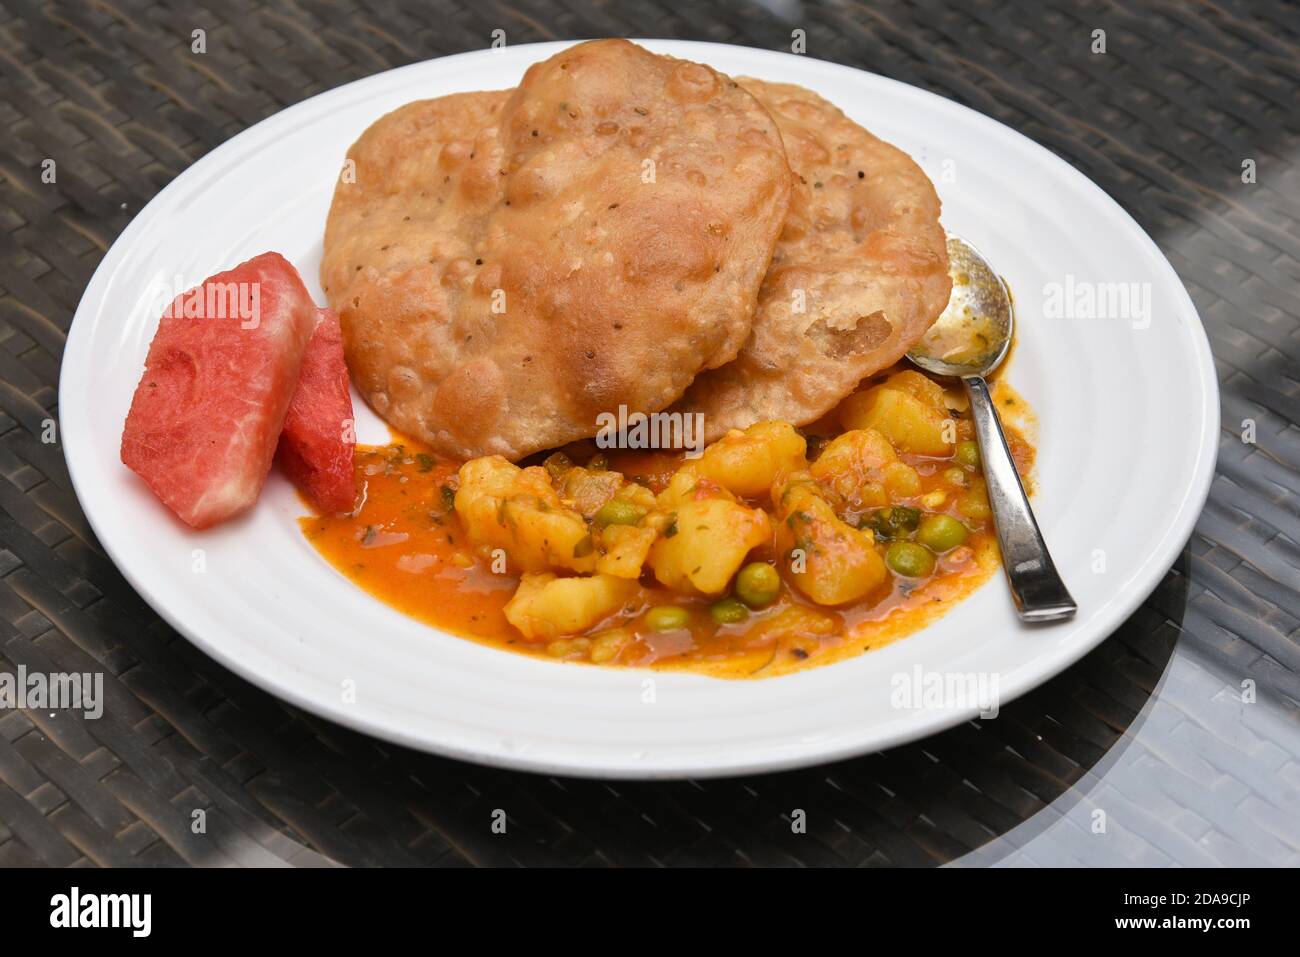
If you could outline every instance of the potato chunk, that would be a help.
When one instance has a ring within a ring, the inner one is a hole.
[[[580,513],[565,506],[552,486],[546,470],[540,467],[521,469],[499,456],[489,456],[468,461],[459,469],[460,486],[456,494],[455,507],[471,543],[483,549],[503,549],[511,566],[526,572],[537,572],[552,568],[561,568],[581,572],[594,571],[597,558],[587,525]]]
[[[886,581],[888,573],[883,560],[875,548],[871,531],[856,529],[839,519],[832,508],[811,483],[799,482],[790,484],[781,496],[781,520],[776,529],[776,547],[786,573],[795,586],[810,599],[822,605],[839,605],[864,598]]]
[[[821,455],[809,468],[812,476],[835,495],[844,504],[856,510],[883,506],[897,500],[914,496],[920,492],[920,479],[915,470],[898,460],[894,448],[883,435],[872,429],[861,429],[843,433],[826,446]]]
[[[733,430],[709,446],[698,461],[689,466],[700,476],[714,481],[735,495],[752,498],[767,494],[778,473],[806,468],[806,441],[792,426],[783,422],[770,421],[758,423],[743,431]]]
[[[771,525],[766,512],[752,509],[725,498],[707,498],[685,501],[677,507],[675,517],[651,549],[648,561],[658,580],[669,588],[688,594],[716,595],[723,592],[751,549],[771,540]]]
[[[636,594],[637,582],[608,575],[559,578],[550,573],[525,573],[513,598],[504,608],[506,619],[530,641],[549,641],[559,636],[582,633],[618,610]]]
[[[944,388],[925,374],[914,370],[908,369],[890,375],[883,384],[887,388],[897,389],[914,397],[933,409],[946,414],[947,408]]]
[[[696,472],[692,463],[687,463],[672,475],[664,489],[656,497],[656,509],[661,512],[669,512],[690,501],[718,498],[729,500],[734,500],[732,493],[715,481],[701,476]]]
[[[815,639],[833,634],[840,623],[833,613],[820,612],[799,604],[793,604],[771,617],[754,625],[746,637],[746,645],[760,645],[772,642],[787,641],[800,644],[802,639]],[[817,647],[814,640],[812,647]]]
[[[946,456],[952,454],[955,428],[946,409],[942,388],[922,374],[908,371],[895,374],[883,383],[851,396],[842,403],[838,413],[841,424],[847,429],[876,429],[899,450],[930,456]]]
[[[609,525],[599,532],[599,554],[596,564],[597,572],[622,578],[635,579],[640,576],[642,567],[656,538],[656,532],[653,528],[628,525]]]

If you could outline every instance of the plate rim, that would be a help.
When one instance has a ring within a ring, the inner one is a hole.
[[[108,281],[139,231],[148,221],[146,214],[195,173],[215,167],[248,136],[265,133],[316,103],[375,78],[416,70],[430,63],[491,56],[494,50],[482,49],[432,58],[359,78],[285,107],[226,140],[181,171],[140,210],[108,249],[78,301],[60,360],[58,412],[62,449],[78,504],[98,542],[123,577],[159,617],[210,658],[258,688],[305,711],[364,734],[427,753],[509,770],[623,780],[706,778],[772,772],[821,765],[922,740],[976,717],[978,706],[937,710],[881,739],[864,744],[857,737],[788,756],[731,758],[717,752],[698,764],[685,757],[651,764],[613,763],[570,746],[564,759],[502,748],[488,751],[422,738],[357,709],[349,710],[302,693],[291,683],[245,664],[242,658],[188,626],[135,571],[121,561],[119,548],[102,535],[101,525],[81,503],[93,464],[87,445],[75,439],[82,409],[67,400],[75,388],[65,376],[79,328],[77,321],[93,292]],[[1152,594],[1187,545],[1206,502],[1215,473],[1220,427],[1219,383],[1205,326],[1182,280],[1157,243],[1120,203],[1063,157],[1002,122],[954,100],[910,84],[852,66],[776,50],[706,41],[635,39],[649,49],[708,61],[708,50],[740,51],[779,63],[793,57],[831,74],[856,74],[966,113],[975,123],[994,127],[997,136],[1009,136],[1081,185],[1094,203],[1109,207],[1148,250],[1193,322],[1186,325],[1202,396],[1199,410],[1201,425],[1194,467],[1178,508],[1158,545],[1141,565],[1123,599],[1112,603],[1093,625],[1097,633],[1044,657],[1017,681],[1000,688],[999,704],[1006,704],[1057,676],[1107,639]],[[533,50],[541,57],[583,41],[561,40],[512,45],[511,50]],[[73,409],[74,430],[66,429],[65,409]],[[646,669],[629,669],[629,673],[662,674]]]

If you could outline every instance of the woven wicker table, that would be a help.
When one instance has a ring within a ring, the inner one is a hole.
[[[103,718],[0,709],[0,865],[749,864],[1300,864],[1300,201],[1300,12],[1287,2],[933,3],[624,3],[299,0],[292,4],[3,0],[0,36],[3,185],[0,194],[0,671],[105,671],[109,704]],[[395,748],[318,720],[260,692],[202,655],[159,620],[106,560],[79,510],[58,445],[41,440],[56,407],[60,350],[81,292],[115,236],[157,191],[212,147],[290,103],[365,75],[415,61],[486,46],[499,28],[512,43],[609,35],[682,37],[789,50],[794,30],[804,30],[808,55],[880,72],[966,104],[1020,130],[1071,162],[1113,195],[1154,236],[1187,285],[1207,326],[1224,393],[1219,468],[1207,507],[1177,566],[1135,616],[1085,660],[987,722],[971,723],[910,747],[821,768],[747,779],[631,785],[536,777],[475,767]],[[509,834],[492,833],[495,808],[508,810]],[[193,30],[205,30],[206,55],[191,54]],[[206,833],[192,832],[192,809],[207,811]],[[42,182],[44,160],[57,160],[57,183]],[[791,830],[795,809],[807,812],[807,834]],[[1105,30],[1106,53],[1093,53],[1094,30]]]

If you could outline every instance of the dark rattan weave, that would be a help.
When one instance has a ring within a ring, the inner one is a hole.
[[[962,858],[1153,863],[1297,863],[1300,778],[1300,330],[1296,301],[1300,251],[1300,15],[1284,2],[936,3],[634,3],[299,0],[289,4],[6,0],[0,8],[0,164],[0,669],[106,671],[109,705],[103,719],[0,709],[0,864],[933,864]],[[389,747],[294,710],[226,672],[161,623],[104,557],[77,506],[59,447],[39,439],[55,405],[61,345],[83,287],[114,238],[157,191],[204,153],[258,120],[319,91],[401,64],[486,46],[499,27],[511,43],[605,35],[674,36],[789,50],[792,29],[806,30],[808,55],[863,67],[939,93],[997,118],[1057,152],[1115,196],[1158,241],[1190,289],[1208,329],[1224,393],[1220,462],[1209,504],[1179,564],[1133,619],[1084,661],[987,722],[973,723],[912,746],[827,767],[748,779],[632,785],[560,780],[483,769]],[[1229,718],[1244,678],[1254,680],[1266,723]],[[1111,840],[1086,843],[1089,806],[1112,808]],[[58,160],[57,186],[40,182],[44,159]],[[207,54],[189,53],[194,28],[207,30]],[[206,834],[191,833],[193,809],[208,811]],[[1089,51],[1096,28],[1107,30],[1107,54]],[[508,812],[507,834],[492,833],[491,813]],[[808,833],[792,832],[794,809],[807,812]],[[1242,183],[1244,159],[1255,160],[1258,182]],[[1256,444],[1241,441],[1244,419],[1256,423]]]

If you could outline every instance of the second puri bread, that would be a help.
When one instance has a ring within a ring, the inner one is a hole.
[[[753,328],[736,361],[700,374],[673,410],[702,413],[706,440],[711,442],[729,430],[773,419],[804,426],[830,411],[866,377],[897,362],[943,311],[951,293],[945,232],[939,221],[940,201],[929,178],[906,153],[869,133],[820,96],[799,86],[742,78],[739,82],[769,109],[781,132],[795,180],[788,218],[763,284]]]
[[[321,283],[341,318],[353,381],[375,410],[395,427],[454,457],[500,454],[512,459],[594,434],[601,412],[661,410],[678,398],[701,371],[728,363],[749,335],[761,283],[787,212],[792,180],[779,134],[769,112],[734,81],[705,66],[652,54],[634,44],[615,40],[580,44],[532,67],[514,92],[463,94],[409,104],[376,122],[348,152],[354,168],[337,186],[326,229]]]

